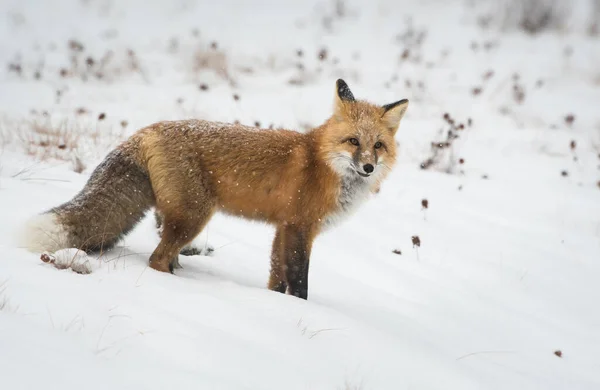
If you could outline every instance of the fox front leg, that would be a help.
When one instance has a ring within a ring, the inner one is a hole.
[[[268,285],[268,289],[282,293],[285,293],[287,288],[285,266],[284,244],[283,240],[285,233],[285,227],[277,227],[273,243],[271,257],[271,267]]]
[[[287,284],[287,292],[291,295],[307,300],[308,295],[308,283],[309,261],[313,237],[312,229],[303,227],[289,225],[285,227],[284,249],[285,263],[285,272]]]

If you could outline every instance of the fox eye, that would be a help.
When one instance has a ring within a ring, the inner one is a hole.
[[[383,146],[382,142],[379,141],[375,143],[374,148],[377,149],[381,148]]]
[[[357,138],[350,138],[348,141],[353,145],[358,146],[359,144],[359,142]]]

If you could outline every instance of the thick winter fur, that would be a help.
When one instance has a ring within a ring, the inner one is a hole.
[[[291,294],[306,299],[308,292],[308,267],[313,240],[321,230],[349,213],[372,192],[376,192],[396,160],[395,133],[408,104],[405,99],[382,107],[356,100],[345,82],[337,80],[334,113],[324,124],[304,134],[287,130],[259,130],[252,127],[199,120],[160,122],[140,130],[112,152],[92,174],[84,189],[72,200],[43,214],[32,229],[38,233],[29,235],[29,247],[35,250],[53,250],[63,247],[77,247],[87,251],[107,249],[136,225],[150,207],[155,207],[162,230],[161,241],[150,258],[150,266],[158,271],[172,272],[181,249],[198,235],[216,211],[273,224],[276,228],[271,259],[270,289]]]

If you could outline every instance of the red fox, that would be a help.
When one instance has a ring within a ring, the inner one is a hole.
[[[72,200],[35,217],[27,225],[25,237],[27,247],[34,251],[52,251],[69,247],[79,248],[88,252],[108,249],[136,225],[153,206],[162,229],[160,242],[150,257],[149,266],[156,270],[173,273],[180,251],[199,234],[216,211],[273,224],[277,227],[272,248],[270,278],[267,286],[272,290],[307,299],[309,260],[312,244],[319,232],[350,212],[371,193],[378,190],[381,182],[392,168],[396,158],[395,134],[408,105],[406,99],[382,106],[356,100],[345,81],[337,80],[333,115],[323,124],[305,133],[287,130],[270,130],[202,120],[187,120],[156,123],[138,131],[109,154],[94,171],[84,187]]]

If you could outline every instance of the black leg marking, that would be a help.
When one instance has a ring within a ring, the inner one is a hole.
[[[285,249],[286,263],[286,276],[289,292],[289,294],[306,300],[308,296],[308,278],[309,266],[310,246],[307,235],[303,230],[292,227],[286,227]]]

